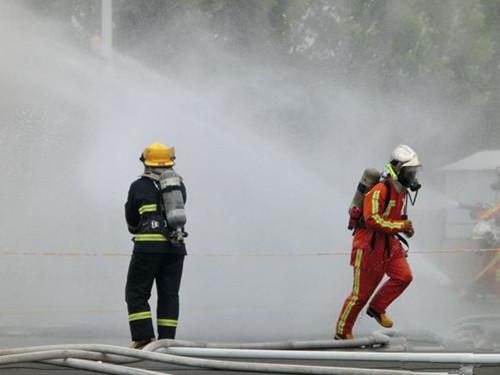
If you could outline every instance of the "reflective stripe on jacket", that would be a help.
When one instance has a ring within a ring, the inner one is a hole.
[[[363,268],[374,262],[377,257],[376,263],[382,261],[389,256],[399,254],[401,247],[400,241],[392,235],[400,233],[403,227],[403,210],[406,194],[404,189],[398,193],[393,182],[389,177],[388,183],[391,183],[390,196],[387,198],[388,190],[384,182],[379,182],[365,195],[363,209],[363,215],[366,227],[357,229],[354,235],[353,244],[353,254],[351,257],[351,264],[354,264],[355,260],[354,254],[356,249],[361,249],[365,250],[361,266]]]

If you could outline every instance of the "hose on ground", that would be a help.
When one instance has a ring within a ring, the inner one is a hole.
[[[308,340],[292,341],[270,342],[244,343],[216,343],[174,340],[166,339],[155,341],[147,345],[143,350],[154,351],[161,348],[180,347],[214,348],[237,349],[252,349],[275,350],[301,350],[324,349],[355,348],[381,346],[388,345],[391,339],[382,333],[376,333],[376,334],[366,337],[349,340]]]
[[[4,355],[0,357],[0,364],[7,364],[68,358],[74,359],[103,358],[94,356],[99,353],[114,354],[120,356],[128,356],[139,359],[183,366],[232,371],[264,372],[275,373],[287,373],[321,375],[380,375],[384,374],[391,375],[443,375],[449,373],[443,372],[417,372],[401,370],[373,369],[366,369],[343,367],[292,365],[265,363],[250,363],[202,359],[187,357],[181,357],[173,355],[118,347],[109,345],[77,344],[79,345],[69,345],[69,350],[54,350],[43,352],[38,352]],[[62,360],[56,364],[72,367],[73,361]],[[86,368],[86,362],[79,362],[80,368]],[[95,366],[92,370],[96,371],[100,366]],[[107,372],[101,367],[104,373],[115,373]],[[92,351],[90,355],[87,351]],[[130,374],[139,374],[131,372]]]
[[[401,352],[362,352],[340,351],[283,351],[279,350],[227,349],[199,348],[169,348],[166,353],[178,356],[192,356],[210,358],[225,358],[281,360],[314,360],[337,361],[364,361],[387,362],[433,363],[448,364],[477,365],[485,364],[494,365],[500,365],[500,354],[492,353],[447,353],[425,352],[411,353]]]
[[[69,367],[78,369],[87,370],[93,371],[99,373],[119,375],[169,375],[164,372],[160,372],[142,369],[134,368],[118,365],[110,364],[88,360],[72,358],[66,358],[62,359],[57,359],[45,361],[44,362],[59,366]]]
[[[64,350],[54,350],[36,351],[27,353],[11,354],[0,356],[0,365],[10,365],[29,362],[42,362],[62,366],[94,371],[107,374],[128,375],[164,375],[166,374],[147,370],[132,368],[113,364],[103,363],[103,361],[119,358],[110,356],[106,354],[92,351],[82,350],[62,349]]]
[[[85,351],[92,352],[92,347],[96,346],[92,344],[71,344],[67,345],[56,345],[36,346],[19,348],[7,349],[0,349],[0,360],[6,356],[28,353],[39,352],[55,351],[72,350],[80,350]],[[122,356],[110,354],[102,352],[94,352],[93,355],[94,355],[93,360],[112,363],[125,364],[137,362],[140,360],[126,356]]]

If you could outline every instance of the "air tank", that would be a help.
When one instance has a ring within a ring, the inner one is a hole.
[[[176,173],[173,168],[168,168],[160,175],[159,182],[161,190],[167,223],[168,227],[173,230],[178,230],[183,228],[186,223],[186,217],[183,198],[181,189],[182,177]]]
[[[363,207],[363,203],[364,195],[379,181],[381,176],[381,172],[373,167],[365,169],[357,187],[356,191],[353,197],[351,204],[349,208],[356,207],[361,209]]]
[[[364,195],[379,181],[381,176],[381,172],[374,168],[367,168],[363,173],[361,179],[358,184],[356,191],[349,207],[349,218],[348,229],[351,230],[355,229],[360,226],[362,221],[360,222],[362,214]]]

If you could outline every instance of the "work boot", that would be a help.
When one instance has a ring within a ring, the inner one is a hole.
[[[382,326],[386,328],[391,328],[393,325],[393,321],[384,313],[381,314],[375,311],[373,308],[369,307],[366,312],[370,317],[375,318],[376,321]]]
[[[335,340],[349,340],[354,339],[353,335],[348,333],[347,334],[343,334],[337,333],[335,335]]]
[[[151,338],[146,340],[133,341],[131,345],[130,346],[131,349],[136,349],[140,350],[144,348],[145,346],[154,341],[155,341],[155,338]]]

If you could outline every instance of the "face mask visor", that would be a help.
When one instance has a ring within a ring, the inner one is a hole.
[[[402,168],[399,175],[399,180],[404,187],[408,188],[412,191],[414,192],[418,191],[421,187],[421,184],[418,182],[417,175],[420,166],[408,166]]]

